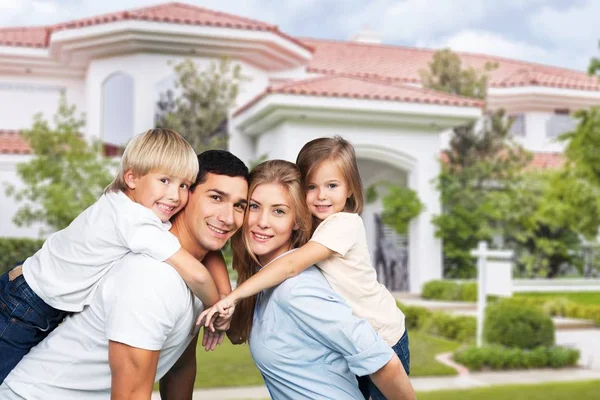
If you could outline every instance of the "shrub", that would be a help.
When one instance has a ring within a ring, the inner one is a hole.
[[[539,308],[530,306],[523,305],[507,300],[503,300],[489,305],[486,311],[483,334],[486,341],[491,344],[497,344],[509,347],[516,347],[524,349],[532,349],[541,346],[550,346],[554,344],[555,334],[554,326],[550,317],[542,312]]]
[[[468,342],[475,339],[476,329],[476,322],[474,317],[462,316],[455,316],[440,312],[431,313],[431,317],[425,321],[422,330],[430,334],[461,342]]]
[[[421,295],[423,298],[430,299],[453,301],[468,301],[473,302],[477,300],[477,283],[473,282],[456,282],[445,280],[433,280],[435,281],[430,281],[424,284]]]
[[[421,329],[427,319],[431,317],[432,312],[424,307],[412,306],[408,306],[398,303],[398,306],[405,316],[405,323],[407,329]]]
[[[21,238],[0,238],[0,274],[3,274],[12,268],[16,262],[25,260],[28,257],[32,255],[38,250],[39,250],[44,242],[44,240]]]
[[[480,370],[486,368],[494,370],[505,369],[517,369],[540,368],[550,367],[555,368],[560,368],[575,365],[580,355],[578,350],[561,347],[539,347],[531,350],[527,350],[516,348],[508,348],[497,345],[479,347],[471,347],[457,351],[454,355],[455,361],[466,366],[471,370]]]

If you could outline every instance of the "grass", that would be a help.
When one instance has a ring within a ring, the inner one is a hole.
[[[515,400],[570,400],[574,399],[583,400],[598,398],[598,393],[600,393],[600,380],[591,381],[562,383],[556,383],[536,385],[515,385],[463,390],[456,390],[425,392],[418,393],[418,400],[477,400],[481,399],[492,400],[502,400],[506,399]]]
[[[527,292],[525,293],[515,293],[514,295],[517,297],[531,297],[533,298],[547,300],[559,298],[565,298],[576,303],[587,305],[600,305],[600,292],[565,292],[547,293]]]
[[[195,383],[195,388],[231,387],[263,384],[263,380],[250,355],[247,345],[235,346],[226,339],[214,352],[205,352],[200,345],[197,349],[197,375]],[[411,357],[411,376],[453,375],[457,374],[452,368],[442,365],[435,360],[435,355],[444,352],[452,352],[459,347],[459,343],[438,338],[415,331],[409,333]]]

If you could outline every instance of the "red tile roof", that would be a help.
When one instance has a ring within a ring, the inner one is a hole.
[[[0,130],[0,154],[30,154],[31,150],[27,142],[22,139],[18,131],[12,130]]]
[[[554,152],[541,152],[537,153],[533,153],[533,159],[529,165],[537,169],[554,169],[559,168],[563,166],[565,162],[565,158],[562,153]]]
[[[0,29],[0,45],[28,47],[48,47],[51,33],[59,31],[126,20],[135,20],[220,27],[247,30],[270,31],[296,43],[310,50],[308,45],[279,31],[278,27],[259,21],[182,3],[171,2],[155,6],[111,13],[62,23],[45,27],[19,28],[6,28]]]
[[[326,75],[293,82],[270,86],[262,93],[235,112],[236,115],[247,109],[269,94],[282,94],[327,97],[347,98],[404,102],[480,108],[484,107],[484,102],[472,99],[407,85],[402,83],[385,81],[369,78],[362,78],[338,75],[330,76]]]
[[[415,83],[421,83],[419,71],[427,69],[435,50],[387,45],[312,39],[301,39],[316,50],[309,65],[308,71],[323,74],[337,74],[341,73],[364,77],[374,77],[395,81]],[[491,87],[504,87],[534,85],[585,90],[600,90],[600,85],[597,79],[590,77],[584,72],[488,55],[458,52],[463,65],[482,70],[487,62],[498,63],[498,68],[489,73]]]

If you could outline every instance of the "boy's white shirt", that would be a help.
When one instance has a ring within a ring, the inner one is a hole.
[[[321,244],[334,252],[332,256],[317,264],[331,286],[351,307],[354,315],[368,321],[379,335],[391,346],[395,345],[405,332],[405,316],[398,308],[394,297],[377,279],[377,274],[371,263],[363,221],[359,215],[352,213],[340,212],[331,215],[318,226],[310,240]]]
[[[159,261],[164,261],[176,253],[181,247],[177,238],[168,231],[171,227],[170,221],[163,223],[151,210],[133,201],[122,192],[110,192],[101,196],[98,201],[83,212],[66,228],[51,235],[45,242],[41,249],[23,263],[23,275],[32,290],[49,305],[57,309],[73,312],[81,311],[92,299],[98,283],[114,263],[130,252],[144,254]]]

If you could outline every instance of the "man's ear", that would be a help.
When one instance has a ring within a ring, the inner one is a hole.
[[[128,189],[133,190],[135,189],[136,185],[136,176],[133,171],[132,169],[125,171],[124,176],[124,180],[126,185]]]

